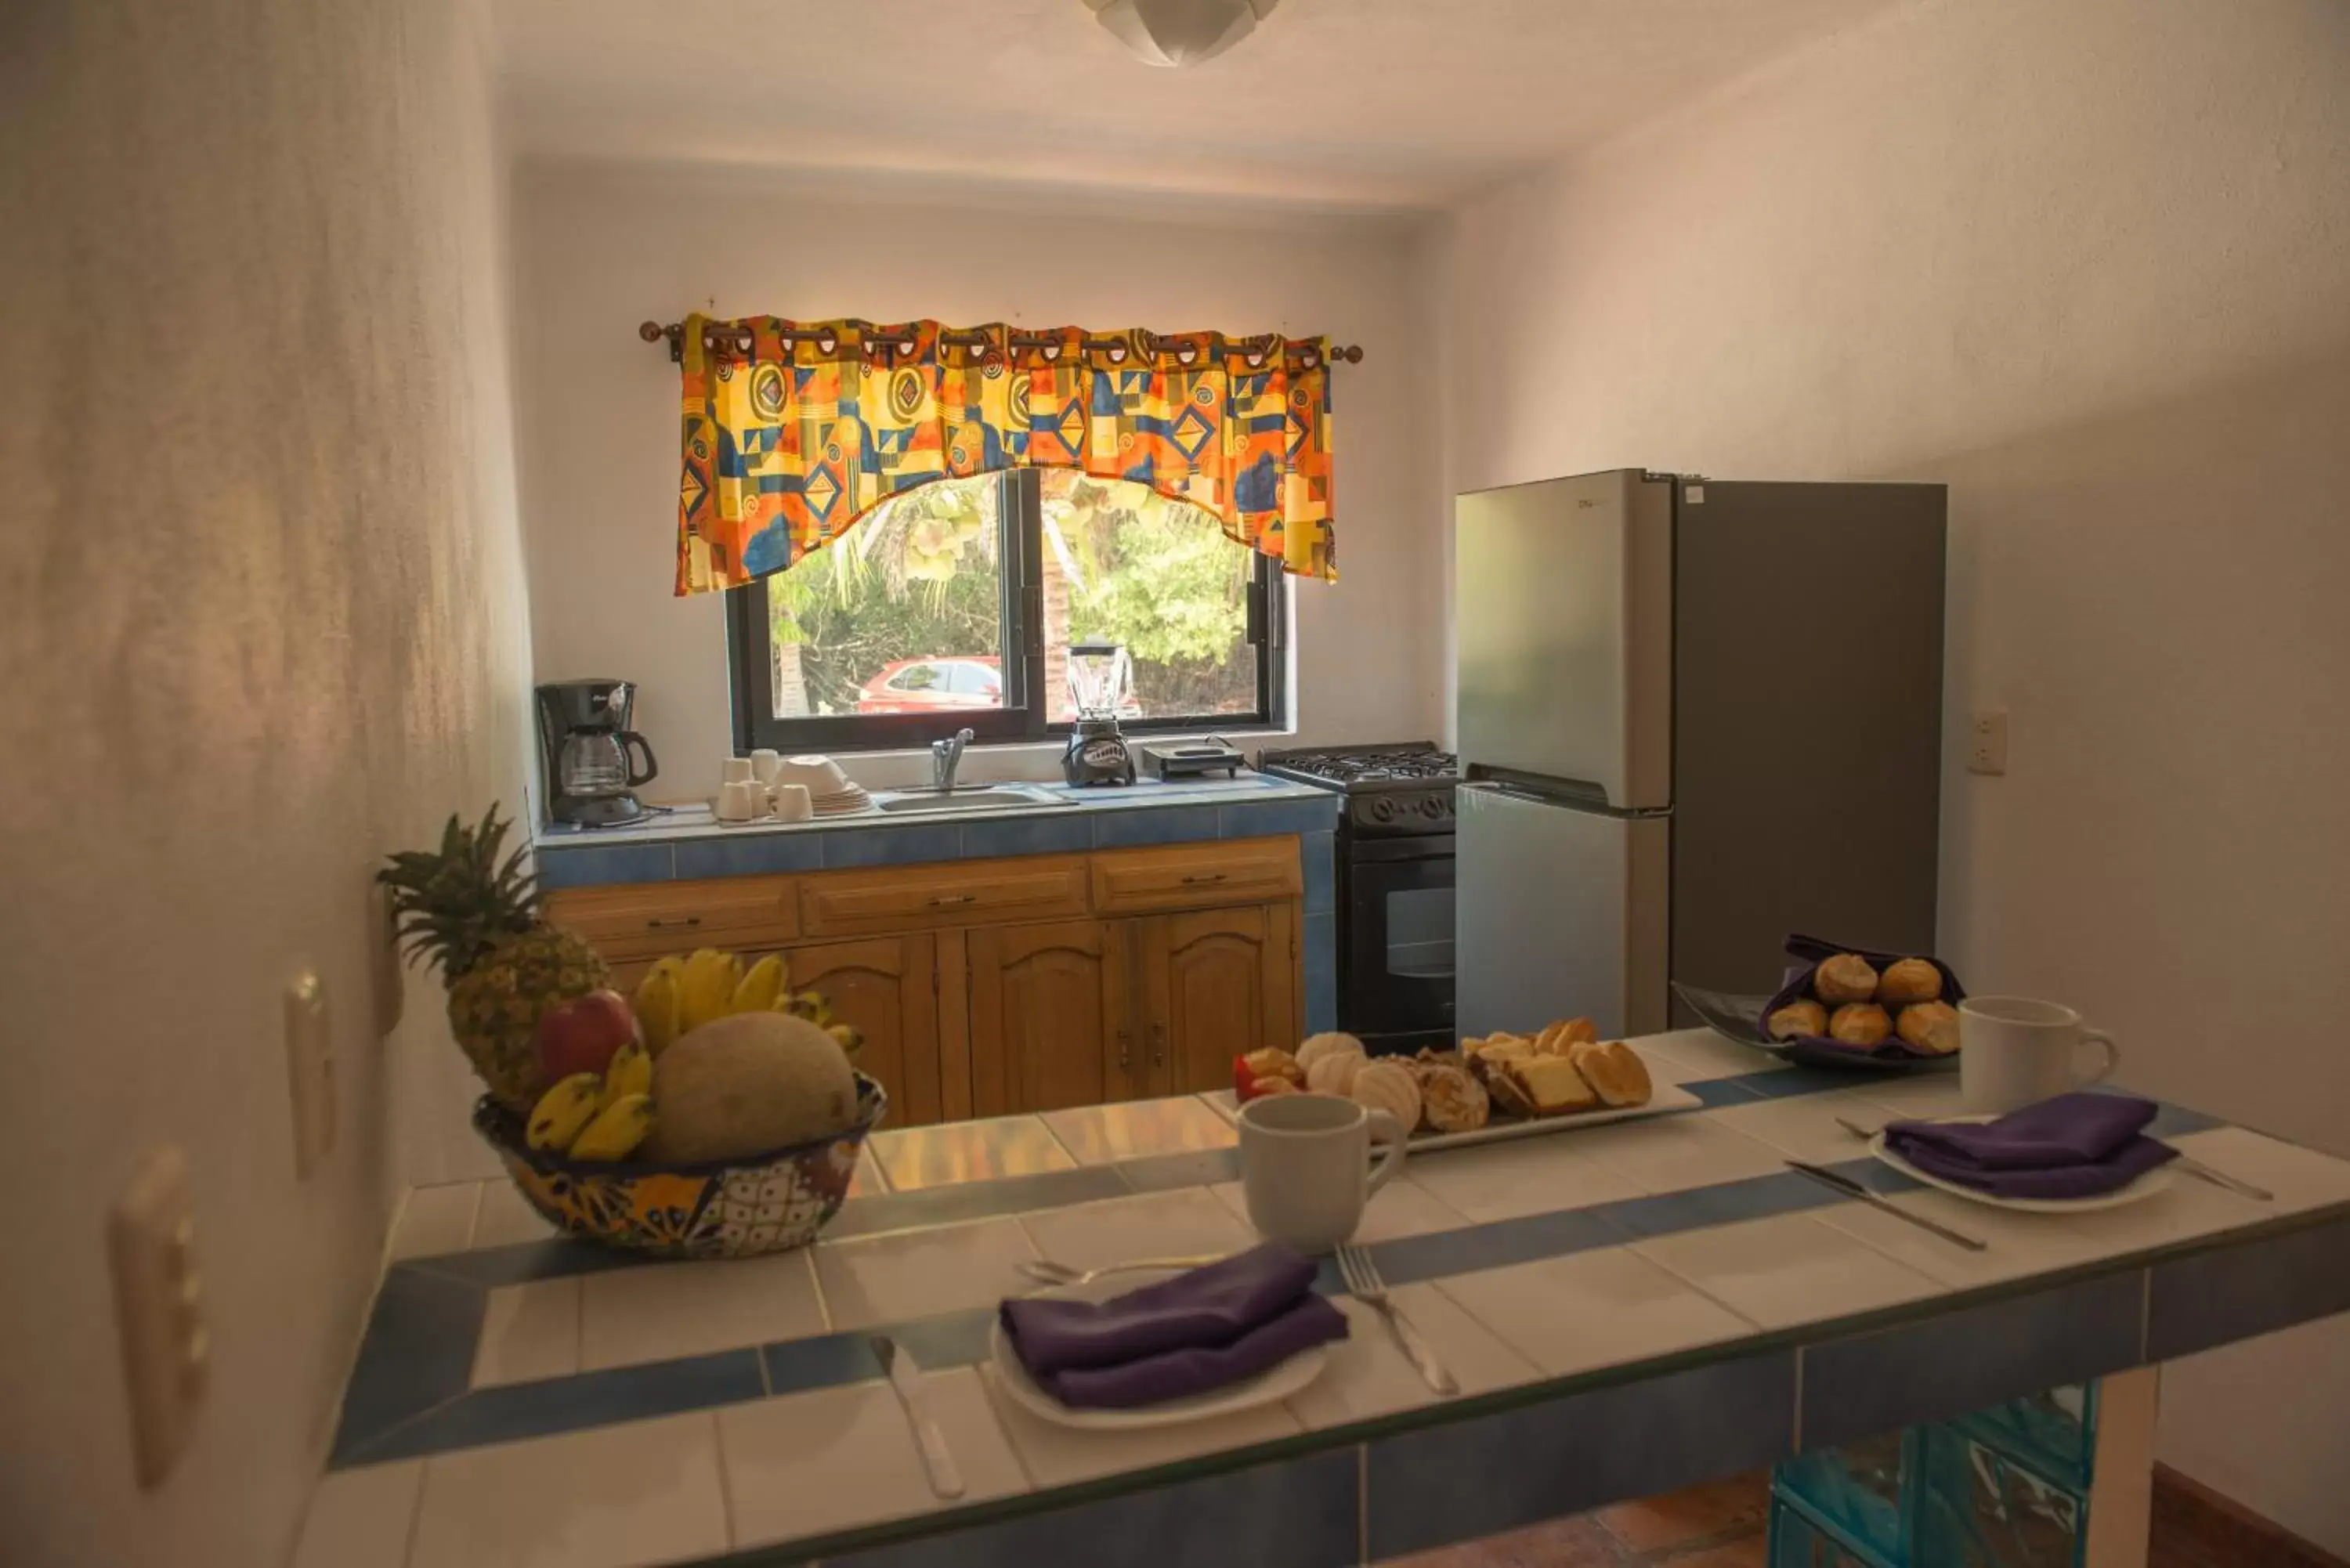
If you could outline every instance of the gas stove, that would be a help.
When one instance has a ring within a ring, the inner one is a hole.
[[[1453,833],[1453,787],[1458,780],[1457,758],[1428,742],[1360,747],[1301,749],[1261,752],[1257,763],[1261,772],[1340,793],[1348,797],[1343,826],[1350,833],[1370,837],[1447,834]]]
[[[1264,752],[1257,758],[1260,772],[1340,794],[1346,807],[1335,838],[1337,1026],[1362,1038],[1375,1053],[1409,1053],[1428,1046],[1448,1050],[1454,1043],[1454,786],[1458,778],[1457,758],[1426,742],[1388,745]]]

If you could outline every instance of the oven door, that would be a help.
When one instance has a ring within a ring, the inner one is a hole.
[[[1454,853],[1451,835],[1357,841],[1348,846],[1342,873],[1345,919],[1338,976],[1339,1027],[1362,1038],[1373,1052],[1415,1050],[1426,1045],[1449,1050],[1454,1044]]]

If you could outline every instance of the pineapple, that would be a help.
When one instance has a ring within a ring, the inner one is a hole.
[[[525,1116],[544,1087],[533,1040],[537,1021],[546,1009],[608,984],[608,968],[587,942],[540,919],[535,878],[522,871],[523,847],[500,863],[499,851],[511,823],[500,821],[494,804],[477,828],[451,816],[438,851],[394,854],[377,879],[390,889],[399,931],[411,956],[424,954],[429,967],[439,967],[448,990],[448,1014],[453,1035],[496,1101]]]

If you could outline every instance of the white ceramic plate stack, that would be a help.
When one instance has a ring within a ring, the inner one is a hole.
[[[801,784],[808,789],[813,815],[816,819],[859,815],[874,810],[868,792],[847,777],[842,769],[830,757],[812,754],[784,758],[779,764],[775,781],[777,784]]]

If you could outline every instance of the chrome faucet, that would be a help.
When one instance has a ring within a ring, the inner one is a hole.
[[[956,774],[966,746],[976,737],[972,729],[964,728],[951,739],[934,740],[931,745],[934,769],[933,787],[940,793],[951,794],[956,785]]]

